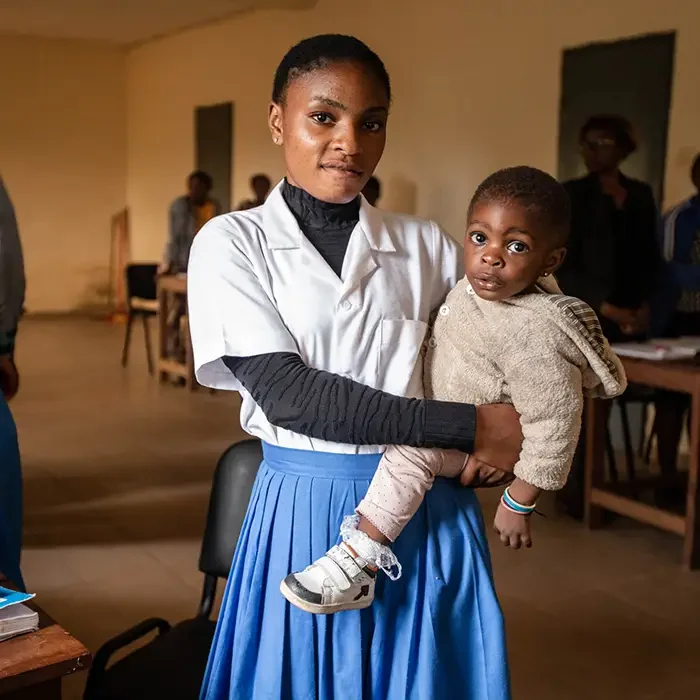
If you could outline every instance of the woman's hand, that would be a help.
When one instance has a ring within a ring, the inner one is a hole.
[[[529,549],[532,545],[530,522],[531,516],[527,515],[521,515],[508,509],[501,503],[499,504],[494,521],[494,531],[498,534],[503,545],[515,549],[519,549],[523,546]]]
[[[636,313],[634,310],[621,308],[604,301],[600,308],[601,315],[615,323],[622,328],[633,325],[636,320]]]
[[[519,415],[511,405],[504,404],[477,405],[476,410],[477,416],[474,448],[469,461],[473,459],[482,465],[495,468],[502,471],[512,472],[515,464],[519,459],[523,438]]]
[[[623,325],[621,327],[622,332],[627,335],[640,335],[647,331],[649,327],[650,317],[650,312],[648,304],[645,304],[639,309],[633,312],[633,318],[631,322]]]
[[[466,465],[458,477],[461,484],[466,487],[477,488],[485,488],[508,485],[515,478],[513,473],[508,471],[504,471],[480,462],[472,456],[468,456]]]
[[[17,394],[19,383],[19,376],[15,364],[9,355],[0,356],[0,390],[4,395],[7,402]]]

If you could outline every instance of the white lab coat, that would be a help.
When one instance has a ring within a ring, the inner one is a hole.
[[[422,366],[420,350],[427,332],[429,317],[461,275],[461,248],[433,222],[382,211],[362,201],[359,221],[350,238],[340,280],[305,236],[285,203],[278,184],[262,207],[220,216],[207,223],[194,239],[188,270],[189,319],[197,380],[205,386],[242,392],[241,426],[249,433],[272,444],[290,448],[345,453],[378,453],[383,447],[344,445],[311,438],[272,426],[257,405],[222,362],[224,356],[243,357],[276,352],[297,352],[308,366],[349,377],[361,383],[398,395],[422,397]]]

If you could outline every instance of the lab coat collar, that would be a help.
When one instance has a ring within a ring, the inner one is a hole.
[[[269,249],[274,250],[296,249],[301,247],[302,233],[294,216],[285,202],[281,191],[283,182],[280,182],[270,193],[263,207],[263,228]],[[380,252],[397,252],[394,242],[379,210],[373,207],[362,196],[359,219],[359,223],[371,249]]]

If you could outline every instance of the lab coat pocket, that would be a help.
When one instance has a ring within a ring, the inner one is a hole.
[[[381,338],[378,369],[379,388],[389,393],[404,396],[421,397],[423,394],[421,349],[428,327],[427,323],[417,320],[396,320],[384,319],[381,323]]]

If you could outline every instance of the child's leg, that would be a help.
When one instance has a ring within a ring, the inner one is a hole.
[[[463,471],[467,459],[466,455],[453,451],[432,450],[390,446],[382,459],[365,498],[358,507],[356,515],[346,517],[341,527],[342,543],[333,547],[323,556],[303,571],[290,574],[281,584],[280,590],[290,603],[308,612],[325,614],[368,607],[373,602],[375,581],[378,569],[382,569],[392,578],[399,578],[402,567],[387,544],[395,539],[417,509],[437,476],[456,477]]]
[[[420,506],[427,491],[431,489],[436,476],[457,477],[464,468],[468,456],[460,452],[435,449],[426,449],[402,446],[390,446],[385,453],[365,496],[356,509],[360,517],[358,529],[377,542],[387,544],[394,541]]]

